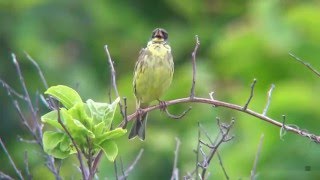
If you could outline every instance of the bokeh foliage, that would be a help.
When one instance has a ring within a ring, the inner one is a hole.
[[[31,0],[9,1],[2,0],[0,6],[0,77],[21,92],[18,78],[11,60],[10,52],[16,53],[21,64],[28,88],[34,97],[36,91],[41,93],[45,91],[34,68],[24,55],[23,51],[28,52],[41,66],[50,85],[63,84],[73,87],[85,98],[108,102],[108,91],[110,87],[110,72],[103,47],[107,43],[115,64],[120,95],[128,98],[128,111],[132,112],[136,109],[132,89],[132,72],[140,49],[145,46],[152,30],[156,27],[164,27],[169,33],[169,39],[173,50],[175,69],[173,84],[163,99],[172,99],[188,96],[191,83],[191,53],[195,45],[194,35],[199,35],[201,43],[197,59],[198,71],[196,95],[208,97],[209,91],[214,91],[216,99],[239,104],[245,104],[250,91],[250,84],[255,77],[258,81],[255,90],[255,95],[249,107],[261,113],[265,105],[267,92],[272,83],[276,85],[268,115],[280,121],[284,113],[287,117],[287,122],[320,135],[320,121],[319,101],[320,79],[287,54],[291,52],[312,64],[315,68],[320,69],[319,53],[320,47],[320,3],[316,0],[300,1],[260,0],[256,1],[244,0],[229,1],[193,0],[181,1],[177,0],[155,1],[140,0],[132,1],[74,1],[49,1]],[[197,121],[201,122],[213,136],[217,133],[215,117],[219,116],[222,120],[228,121],[234,116],[236,121],[233,131],[235,139],[221,147],[220,152],[228,174],[232,179],[249,177],[261,133],[265,136],[258,167],[259,179],[315,179],[320,177],[319,146],[302,137],[289,133],[281,140],[279,136],[279,129],[257,119],[234,111],[202,105],[192,105],[193,109],[186,117],[179,121],[170,120],[164,113],[152,112],[149,117],[146,142],[137,140],[129,141],[124,137],[119,144],[119,154],[126,166],[134,159],[140,148],[145,148],[143,157],[131,175],[132,179],[151,178],[168,179],[171,175],[175,137],[179,137],[182,142],[178,166],[182,175],[194,168],[195,156],[192,150],[196,147],[197,131]],[[35,178],[51,177],[46,169],[35,145],[16,141],[18,135],[27,139],[31,138],[21,124],[6,91],[0,88],[0,115],[1,119],[0,134],[19,167],[23,167],[23,151],[28,150],[30,158],[30,166]],[[61,172],[66,178],[76,177],[75,159],[71,158],[64,161]],[[101,164],[99,176],[114,178],[113,166],[105,159]],[[210,169],[212,178],[221,179],[223,175],[216,157]],[[1,150],[0,157],[0,169],[14,176],[6,158]],[[172,113],[182,112],[189,105],[176,105],[169,108]],[[41,108],[40,113],[45,113],[49,110]],[[304,171],[307,166],[311,166],[311,171]],[[116,117],[120,121],[121,117],[118,113]]]

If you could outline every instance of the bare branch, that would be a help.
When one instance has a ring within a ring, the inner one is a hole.
[[[45,88],[46,89],[50,88],[49,87],[47,82],[41,69],[37,62],[26,52],[24,52],[27,57],[27,58],[36,68],[38,72],[39,76],[40,77],[43,84]]]
[[[117,162],[115,159],[114,162],[113,161],[115,175],[116,180],[118,180],[118,173],[117,170],[118,172],[117,167]]]
[[[198,141],[196,153],[196,163],[195,174],[196,180],[198,180],[199,174],[199,164],[198,166],[199,162],[199,156],[201,143],[200,145],[201,134],[200,127],[200,122],[198,122]]]
[[[229,180],[229,177],[223,165],[221,156],[220,155],[219,151],[217,151],[217,155],[219,160],[219,163],[227,180]]]
[[[195,91],[196,75],[196,56],[198,48],[200,45],[200,43],[198,35],[195,36],[196,42],[196,44],[193,52],[192,53],[192,85],[190,95],[191,100],[195,95]]]
[[[19,98],[23,100],[26,100],[26,97],[21,94],[17,92],[4,81],[1,79],[0,78],[0,82],[6,90],[9,96],[11,96],[11,94],[12,94]]]
[[[265,116],[267,112],[270,105],[272,93],[274,88],[275,88],[275,85],[273,84],[272,83],[271,87],[268,92],[267,102],[262,114],[263,115]]]
[[[56,107],[56,108],[58,115],[58,121],[59,123],[67,134],[71,141],[77,152],[77,157],[79,161],[80,165],[80,169],[82,174],[82,178],[85,180],[87,179],[87,177],[85,173],[85,169],[83,163],[81,152],[77,144],[72,136],[69,131],[64,124],[61,119],[60,112],[60,111],[59,107]]]
[[[109,52],[107,44],[106,46],[105,44],[104,48],[108,58],[108,62],[110,66],[111,72],[111,78],[112,82],[111,82],[115,92],[115,94],[118,98],[119,97],[119,93],[117,88],[116,79],[116,73],[113,63],[114,65],[114,63],[111,58],[111,56]],[[121,103],[121,101],[119,101],[119,105],[121,114],[123,117],[124,118],[125,116],[123,111],[123,107]]]
[[[176,104],[187,103],[192,103],[207,104],[214,105],[218,107],[222,107],[235,110],[238,111],[248,114],[264,121],[271,124],[281,128],[286,128],[286,130],[297,134],[301,136],[306,137],[313,141],[317,143],[320,143],[320,136],[310,133],[306,132],[294,127],[286,125],[283,126],[283,123],[275,120],[271,118],[257,112],[253,111],[249,109],[243,110],[243,107],[242,107],[238,105],[221,101],[217,100],[207,99],[209,98],[194,97],[192,100],[189,96],[185,98],[175,99],[174,100],[166,101],[166,105],[168,106]],[[160,109],[160,105],[153,105],[155,106],[151,106],[144,109],[143,108],[143,113],[152,111],[156,109]],[[128,116],[127,119],[129,121],[135,119],[138,113],[134,111],[134,113]],[[122,126],[124,122],[123,122],[118,126]]]
[[[282,115],[283,120],[282,121],[282,127],[280,129],[280,139],[283,140],[283,137],[286,133],[287,129],[286,128],[286,124],[285,126],[286,122],[286,116],[284,115]]]
[[[174,115],[169,112],[167,108],[164,109],[167,115],[168,116],[173,119],[180,119],[186,115],[192,108],[190,105],[189,108],[183,112],[179,115]]]
[[[30,96],[25,83],[24,78],[21,71],[20,66],[18,62],[14,53],[12,53],[12,59],[19,77],[20,81],[21,84],[25,95],[28,106],[32,114],[33,119],[35,124],[38,129],[39,136],[41,137],[42,140],[42,135],[39,123],[37,120],[37,115],[35,110],[32,104]]]
[[[246,103],[243,108],[243,110],[244,112],[247,108],[254,94],[254,88],[256,83],[256,79],[254,79],[251,85],[251,88],[250,95]]]
[[[176,142],[176,148],[174,152],[174,161],[173,170],[171,178],[171,180],[179,180],[179,169],[177,167],[178,159],[178,155],[181,142],[178,137],[175,138]]]
[[[260,138],[260,142],[259,143],[258,148],[254,162],[253,168],[252,168],[251,172],[251,176],[250,176],[251,178],[249,179],[254,180],[256,179],[256,169],[257,165],[261,150],[263,141],[264,139],[264,134],[262,134]]]
[[[122,158],[120,156],[120,164],[122,176],[126,176],[125,175],[123,164]],[[127,178],[123,179],[126,180],[126,179]],[[117,178],[118,178],[118,177],[117,176]]]
[[[291,53],[288,54],[291,56],[299,62],[303,64],[305,66],[315,74],[319,77],[320,77],[320,73],[315,69],[312,67],[310,63],[305,62],[298,57]]]
[[[124,105],[124,121],[125,123],[123,127],[125,129],[127,125],[128,120],[127,119],[127,98],[125,97],[123,97]]]
[[[0,171],[0,179],[11,180],[15,180],[13,178],[6,174]]]
[[[48,89],[49,87],[44,75],[40,67],[36,61],[26,52],[24,52],[27,57],[27,58],[36,68],[40,78],[43,84],[45,89]],[[54,100],[50,97],[49,96],[49,100],[51,104],[51,105],[55,104]]]
[[[119,180],[125,180],[126,178],[127,176],[128,178],[129,173],[133,170],[140,159],[144,151],[144,149],[141,149],[137,156],[131,165],[125,170],[124,175],[124,176],[119,177]]]
[[[25,171],[26,171],[27,179],[32,179],[32,177],[29,170],[28,156],[28,152],[26,151],[25,150],[24,157]]]
[[[97,171],[97,168],[103,154],[103,152],[101,149],[98,154],[94,160],[92,168],[93,172],[94,175]]]
[[[212,148],[208,157],[207,161],[207,165],[209,165],[213,157],[217,151],[220,145],[224,142],[226,142],[232,139],[232,138],[228,137],[230,131],[234,123],[234,120],[231,120],[230,124],[228,125],[221,124],[219,119],[217,119],[217,123],[220,129],[221,138],[217,141],[217,143],[211,145],[215,148]],[[201,178],[201,179],[205,179],[206,171],[207,171],[207,167],[202,169]]]
[[[4,151],[6,156],[7,156],[9,160],[11,165],[14,169],[20,179],[22,180],[24,179],[21,173],[21,172],[16,166],[10,155],[5,146],[1,138],[0,139],[0,144]]]

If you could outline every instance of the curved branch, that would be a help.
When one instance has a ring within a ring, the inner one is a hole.
[[[297,134],[304,137],[307,137],[313,141],[317,143],[320,143],[320,136],[307,132],[298,128],[293,127],[280,122],[262,114],[261,114],[249,109],[244,110],[242,106],[217,100],[213,99],[197,97],[189,98],[191,97],[185,97],[187,98],[173,99],[175,100],[166,101],[166,105],[168,106],[176,104],[187,103],[191,103],[208,104],[213,105],[216,107],[224,107],[230,109],[231,109],[245,113],[250,115],[267,122],[281,128],[286,130]],[[144,109],[142,110],[145,112],[154,111],[152,110],[160,109],[160,105],[155,105]],[[137,112],[133,113],[127,117],[127,121],[131,121],[137,117]],[[125,124],[123,120],[119,126],[121,127]]]

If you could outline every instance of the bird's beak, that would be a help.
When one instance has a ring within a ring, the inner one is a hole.
[[[154,34],[154,37],[160,38],[164,38],[163,32],[159,29],[157,29]]]

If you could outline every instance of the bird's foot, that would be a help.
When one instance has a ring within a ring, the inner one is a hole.
[[[159,103],[159,108],[161,111],[165,111],[167,107],[167,105],[165,101],[162,101],[158,99]]]
[[[137,114],[137,119],[140,120],[141,120],[142,117],[144,113],[144,110],[140,108],[139,108],[136,110]]]

